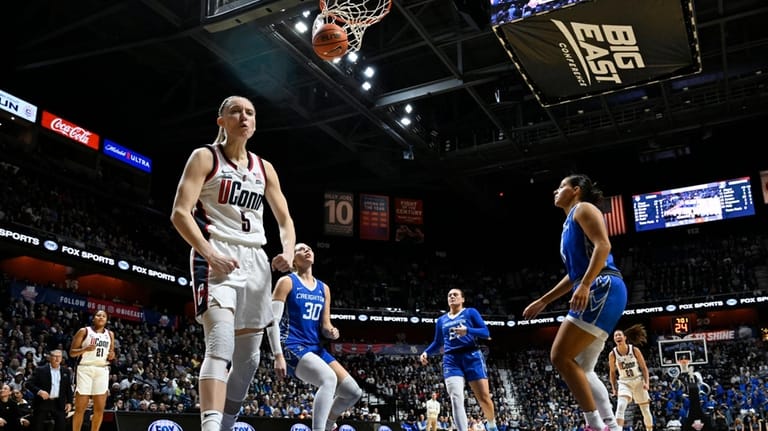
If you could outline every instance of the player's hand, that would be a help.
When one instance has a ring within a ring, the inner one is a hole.
[[[277,377],[281,379],[287,376],[287,371],[286,362],[283,354],[278,354],[280,355],[275,355],[274,364],[274,370]]]
[[[274,271],[287,272],[291,271],[292,267],[293,260],[293,256],[288,256],[285,252],[277,255],[273,258],[271,263],[271,267]]]
[[[574,291],[572,296],[569,302],[570,306],[570,309],[576,312],[581,312],[585,310],[588,304],[589,300],[589,292],[590,294],[589,286],[581,283]]]
[[[237,259],[230,257],[218,253],[214,253],[206,259],[211,269],[214,273],[218,273],[229,274],[231,273],[240,267]]]
[[[462,324],[460,324],[460,325],[453,328],[453,332],[458,336],[462,336],[466,335],[468,331],[467,327]]]
[[[340,334],[338,328],[334,327],[333,327],[326,329],[325,327],[323,330],[323,335],[327,338],[333,340],[335,340],[339,338]]]
[[[422,365],[427,365],[428,363],[428,358],[426,352],[423,352],[420,356],[420,361]]]
[[[533,302],[526,307],[523,312],[523,317],[526,319],[531,319],[535,317],[542,311],[546,308],[546,304],[538,298],[537,300]]]

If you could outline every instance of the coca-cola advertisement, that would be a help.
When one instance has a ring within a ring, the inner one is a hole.
[[[41,120],[42,126],[86,146],[95,150],[99,149],[99,135],[77,125],[47,111],[43,111]]]

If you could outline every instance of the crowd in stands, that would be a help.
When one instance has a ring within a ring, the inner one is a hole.
[[[505,267],[481,262],[466,265],[434,252],[409,255],[350,253],[320,253],[316,265],[333,289],[334,310],[378,307],[439,312],[445,305],[444,293],[455,287],[463,289],[469,306],[477,308],[482,315],[514,318],[530,300],[553,286],[562,276],[561,262],[543,262],[538,266]],[[0,165],[0,222],[61,236],[106,254],[117,252],[159,268],[186,268],[187,248],[173,232],[166,215],[149,208],[118,205],[113,196],[85,189],[81,183],[43,179],[36,170],[4,161]],[[677,242],[626,245],[617,240],[615,253],[630,290],[630,304],[692,297],[703,298],[765,292],[768,239],[764,233],[733,233],[712,238],[704,235]],[[198,409],[197,376],[204,348],[201,326],[188,317],[180,319],[174,328],[111,319],[109,327],[115,332],[118,356],[112,366],[108,409],[140,411],[194,412]],[[581,415],[569,391],[550,364],[547,349],[505,346],[502,351],[492,348],[488,358],[491,386],[500,430],[577,430],[583,427]],[[8,286],[11,276],[3,273],[0,282],[0,381],[9,384],[18,403],[33,398],[24,384],[36,366],[45,363],[48,351],[61,348],[70,367],[75,363],[65,356],[74,333],[89,322],[87,312],[10,297]],[[418,431],[422,431],[425,402],[433,391],[439,392],[443,412],[451,412],[438,364],[420,365],[415,351],[413,356],[378,356],[336,354],[366,392],[361,401],[343,415],[348,419],[398,421]],[[758,421],[768,419],[768,356],[760,332],[734,341],[710,342],[709,363],[698,369],[713,391],[705,397],[704,408],[720,431],[756,431]],[[311,415],[314,389],[296,379],[276,379],[271,370],[271,354],[266,350],[241,411],[243,415],[302,418]],[[646,354],[652,376],[653,411],[657,429],[665,429],[669,421],[686,417],[690,407],[688,398],[670,385],[671,379],[650,345]],[[482,415],[471,394],[466,396],[471,423],[482,423]],[[449,416],[440,419],[441,429],[451,428]],[[391,342],[422,344],[428,341],[400,339]],[[552,304],[555,310],[564,310],[567,303]],[[607,378],[607,367],[597,372]],[[382,340],[389,334],[372,334]]]
[[[118,357],[112,367],[108,409],[131,411],[194,412],[198,408],[197,377],[203,351],[201,327],[189,319],[181,321],[177,327],[163,327],[112,319],[109,325],[116,335]],[[547,350],[536,348],[517,350],[492,351],[488,357],[490,384],[497,411],[497,422],[504,430],[573,430],[583,426],[582,417],[566,386],[549,363]],[[338,354],[339,359],[365,390],[362,400],[342,416],[349,419],[398,422],[419,431],[426,402],[432,392],[439,392],[444,412],[451,412],[438,365],[421,366],[416,356],[356,355]],[[36,366],[45,363],[47,352],[55,348],[65,351],[65,364],[75,365],[66,355],[71,338],[78,328],[88,324],[88,314],[56,306],[32,303],[4,294],[0,321],[0,380],[9,384],[18,400],[30,401],[32,396],[23,384]],[[742,338],[733,341],[709,343],[709,363],[698,370],[713,390],[703,397],[703,408],[715,419],[721,414],[729,430],[741,431],[735,425],[753,422],[768,417],[768,353],[759,336],[740,331]],[[270,353],[267,349],[242,408],[242,415],[269,417],[305,418],[311,415],[314,389],[294,378],[278,379],[272,374]],[[665,368],[661,367],[658,356],[651,345],[646,355],[652,375],[652,406],[657,429],[665,429],[668,420],[685,418],[690,407],[688,399],[680,388],[673,387]],[[473,397],[467,395],[467,413],[471,421],[482,423],[482,414]],[[1,290],[7,293],[9,279],[5,275]],[[607,367],[603,365],[598,374],[607,378]],[[450,417],[440,419],[446,426],[450,426]],[[633,419],[642,420],[638,413]]]

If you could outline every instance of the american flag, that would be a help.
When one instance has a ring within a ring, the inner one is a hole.
[[[608,197],[604,200],[603,211],[609,236],[614,236],[624,234],[626,234],[626,224],[621,195],[617,195]]]

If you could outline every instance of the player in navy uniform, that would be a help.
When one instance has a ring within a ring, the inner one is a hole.
[[[272,164],[247,150],[247,141],[255,132],[256,112],[252,103],[244,97],[230,96],[223,101],[218,112],[219,133],[214,143],[194,150],[188,159],[178,186],[171,217],[174,227],[191,247],[192,286],[197,319],[203,326],[206,346],[199,377],[201,431],[231,430],[259,362],[263,328],[273,321],[271,302],[272,270],[289,272],[293,258],[295,239],[294,225],[276,171]],[[262,247],[266,244],[263,216],[265,200],[278,223],[282,251],[270,263]]]
[[[295,248],[294,267],[295,271],[279,279],[273,293],[273,303],[275,317],[279,324],[270,326],[267,330],[268,338],[275,357],[275,370],[279,377],[284,377],[287,373],[317,387],[313,402],[312,423],[312,431],[332,430],[335,425],[335,420],[348,408],[354,405],[362,395],[362,391],[354,379],[334,357],[322,347],[320,335],[333,340],[338,339],[340,331],[331,324],[330,313],[331,296],[329,286],[313,276],[312,267],[315,257],[313,251],[307,244],[298,243]]]
[[[449,311],[437,319],[434,339],[421,355],[420,360],[423,365],[428,364],[428,355],[438,354],[443,347],[443,374],[448,394],[450,398],[454,420],[458,431],[468,431],[468,420],[464,405],[464,392],[465,382],[468,382],[485,416],[488,431],[497,431],[495,420],[495,408],[491,398],[485,361],[477,341],[481,339],[490,339],[490,333],[483,319],[477,310],[471,307],[464,308],[464,295],[460,289],[454,288],[447,293]]]
[[[524,319],[535,318],[551,302],[570,292],[570,310],[559,328],[551,349],[550,357],[553,364],[567,384],[579,406],[584,412],[588,428],[598,431],[603,431],[606,426],[613,430],[620,430],[612,411],[612,406],[607,389],[593,370],[609,334],[613,331],[625,308],[627,300],[627,291],[619,270],[614,263],[611,248],[603,215],[596,205],[602,198],[602,193],[586,175],[576,174],[565,177],[554,192],[554,205],[564,210],[566,217],[561,233],[560,251],[567,273],[552,289],[527,306],[523,312]]]
[[[624,330],[618,329],[614,331],[613,338],[616,345],[609,354],[608,362],[609,366],[609,378],[612,388],[612,394],[618,396],[615,416],[619,425],[623,427],[625,422],[625,412],[629,402],[633,401],[640,407],[646,431],[653,431],[653,417],[651,412],[649,391],[650,377],[646,362],[642,353],[636,346],[645,344],[647,340],[647,334],[642,324],[635,324]]]

